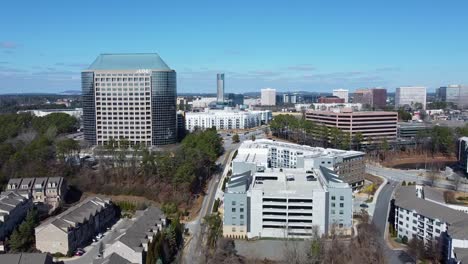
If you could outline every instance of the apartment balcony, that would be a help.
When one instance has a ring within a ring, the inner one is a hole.
[[[423,229],[424,229],[424,223],[419,222],[418,224],[418,228]]]
[[[293,227],[312,227],[313,225],[313,223],[311,222],[288,222],[288,224],[286,225]]]
[[[264,212],[262,216],[264,217],[262,218],[278,219],[285,219],[289,217],[285,214],[286,215],[281,215],[273,214],[266,212]]]
[[[273,206],[277,205],[275,206],[286,206],[286,201],[263,201],[263,206],[273,205]]]
[[[264,208],[262,209],[263,213],[273,212],[276,213],[274,212],[279,213],[286,213],[287,211],[286,209],[274,208]]]

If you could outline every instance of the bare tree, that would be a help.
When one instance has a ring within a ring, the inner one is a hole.
[[[416,237],[415,237],[408,242],[408,251],[409,255],[413,257],[416,261],[420,259],[424,256],[425,252],[425,247],[424,242]]]
[[[437,175],[437,171],[433,170],[435,169],[431,167],[429,171],[427,173],[427,179],[429,180],[431,187],[433,187],[435,183],[438,179]]]

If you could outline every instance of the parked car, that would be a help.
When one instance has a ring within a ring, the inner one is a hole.
[[[100,234],[96,235],[96,239],[99,240],[103,237],[103,234],[102,233],[98,233]]]

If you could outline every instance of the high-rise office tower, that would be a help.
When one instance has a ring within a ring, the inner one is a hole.
[[[156,146],[176,143],[177,136],[176,97],[176,72],[170,68],[157,54],[140,54],[102,54],[81,74],[82,84],[83,123],[85,140],[94,145],[105,145],[112,139],[118,141],[125,138],[132,145]]]
[[[468,108],[468,86],[458,85],[450,85],[445,87],[441,87],[436,90],[436,96],[438,101],[446,102],[448,103],[452,103],[458,106],[459,110],[460,109]]]
[[[219,73],[221,74],[217,74],[217,102],[219,103],[223,103],[224,101],[224,90],[225,80],[224,73]]]
[[[353,99],[353,103],[360,103],[364,105],[368,105],[373,108],[376,109],[383,109],[386,107],[387,91],[386,89],[382,88],[373,88],[371,89],[358,89],[354,92]]]
[[[267,88],[265,89],[261,89],[261,105],[268,106],[272,106],[276,105],[276,91],[275,89]]]
[[[333,91],[333,96],[338,96],[336,97],[343,98],[345,101],[345,103],[348,103],[348,97],[349,99],[348,90],[342,89],[336,89],[334,90]]]
[[[415,107],[418,103],[422,105],[422,109],[426,109],[426,87],[407,86],[409,87],[400,87],[396,88],[395,95],[395,108],[397,109],[400,107],[408,106],[413,107]]]

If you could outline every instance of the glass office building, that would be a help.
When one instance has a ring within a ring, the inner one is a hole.
[[[91,65],[90,67],[82,72],[83,118],[85,140],[94,145],[105,145],[112,139],[117,140],[127,139],[130,145],[156,146],[176,143],[177,138],[176,99],[176,72],[168,67],[166,63],[156,54],[101,54]]]

